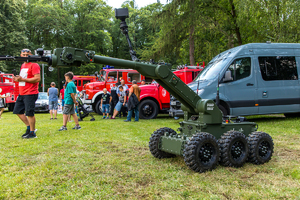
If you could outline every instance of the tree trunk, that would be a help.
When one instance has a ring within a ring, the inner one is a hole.
[[[195,45],[194,36],[195,28],[193,15],[194,11],[194,0],[191,0],[190,3],[190,16],[191,16],[189,20],[190,20],[191,24],[189,32],[189,51],[190,61],[190,65],[195,66],[195,60],[194,55]]]
[[[194,52],[195,48],[194,37],[195,26],[193,24],[190,28],[189,39],[189,49],[190,61],[190,65],[194,66],[195,64]]]
[[[238,44],[241,45],[242,45],[242,40],[240,31],[239,27],[237,23],[237,19],[236,10],[234,5],[233,0],[229,0],[231,7],[231,12],[235,28],[234,27],[236,35],[238,40]]]

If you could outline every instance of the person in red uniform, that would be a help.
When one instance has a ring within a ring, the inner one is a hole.
[[[62,105],[62,112],[64,108],[64,94],[65,88],[65,84],[64,84],[62,89],[60,91],[60,98]]]
[[[36,120],[34,115],[35,103],[38,98],[38,87],[40,80],[40,67],[37,63],[25,62],[21,65],[20,74],[21,75],[13,76],[13,80],[19,83],[19,95],[16,101],[14,109],[13,114],[17,114],[21,120],[27,127],[26,132],[21,136],[25,139],[36,138],[35,127]],[[20,57],[27,57],[30,55],[32,55],[30,49],[22,49]]]

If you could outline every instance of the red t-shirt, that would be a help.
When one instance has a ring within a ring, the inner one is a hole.
[[[64,98],[64,89],[61,89],[60,92],[62,95],[61,94],[63,100]]]
[[[30,63],[23,63],[21,67],[20,74],[21,77],[24,78],[33,78],[35,74],[40,74],[40,67],[37,63],[33,63],[29,62]],[[21,82],[19,82],[19,91],[20,95],[28,95],[37,94],[39,93],[38,88],[39,82],[35,83]]]

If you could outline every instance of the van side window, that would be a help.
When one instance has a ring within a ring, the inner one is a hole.
[[[251,58],[249,57],[244,57],[246,58],[242,58],[236,59],[236,60],[232,62],[227,71],[231,71],[232,80],[234,81],[242,79],[247,77],[250,76],[251,72]]]
[[[296,63],[295,58],[294,56],[271,56],[267,57],[259,57],[258,59],[262,77],[264,81],[281,80],[296,80],[298,79],[298,75]]]

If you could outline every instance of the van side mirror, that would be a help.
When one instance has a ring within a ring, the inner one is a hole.
[[[225,75],[223,79],[223,82],[228,82],[233,80],[231,73],[231,71],[229,70],[225,72]]]

